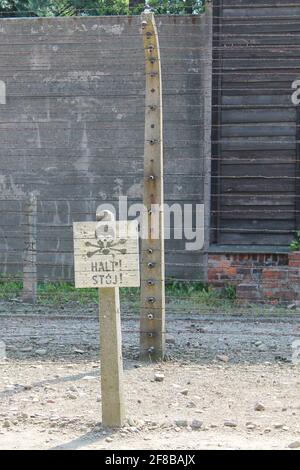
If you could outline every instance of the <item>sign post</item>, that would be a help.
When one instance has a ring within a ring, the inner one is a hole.
[[[28,303],[35,304],[37,299],[37,197],[32,193],[31,193],[26,201],[24,211],[25,220],[24,227],[24,243],[25,241],[23,260],[23,289],[22,298],[23,302]]]
[[[138,230],[138,221],[123,221],[115,222],[113,213],[106,211],[97,211],[96,218],[98,222],[74,222],[75,287],[80,288],[95,287],[99,289],[99,312],[100,328],[101,372],[102,412],[102,422],[104,426],[119,427],[124,424],[125,414],[123,387],[123,371],[119,287],[136,287],[140,286],[139,263]]]

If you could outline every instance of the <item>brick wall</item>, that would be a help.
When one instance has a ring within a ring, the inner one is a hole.
[[[232,285],[236,286],[237,292],[237,298],[241,301],[247,301],[252,302],[259,301],[277,303],[300,301],[300,252],[294,252],[283,254],[249,254],[241,253],[213,254],[209,255],[208,266],[208,280],[209,284],[220,288],[228,285]]]

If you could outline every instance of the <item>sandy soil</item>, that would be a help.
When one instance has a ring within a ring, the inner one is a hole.
[[[123,319],[124,381],[128,422],[121,430],[104,429],[101,423],[100,365],[98,359],[98,321],[92,306],[87,316],[80,311],[75,314],[74,307],[66,308],[61,313],[49,308],[36,307],[24,312],[23,305],[1,304],[0,317],[0,339],[6,343],[7,359],[0,362],[0,449],[247,449],[285,449],[292,443],[300,440],[300,365],[292,362],[293,342],[300,339],[299,316],[291,314],[259,318],[255,315],[192,315],[188,316],[168,315],[168,361],[158,364],[144,364],[138,361],[138,321],[126,314]],[[154,378],[157,371],[164,373],[164,380],[158,383]],[[261,412],[255,409],[259,401]]]

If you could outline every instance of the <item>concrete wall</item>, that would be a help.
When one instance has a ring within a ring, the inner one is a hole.
[[[38,196],[38,250],[39,276],[69,279],[73,278],[72,241],[72,221],[94,220],[96,207],[103,202],[115,203],[120,195],[127,195],[130,202],[142,202],[144,127],[144,70],[143,43],[139,28],[140,19],[136,17],[113,17],[36,19],[0,19],[0,80],[5,81],[7,90],[6,105],[0,105],[0,260],[3,272],[18,272],[21,267],[23,243],[23,199],[33,190]],[[157,21],[160,37],[163,74],[165,137],[165,180],[166,202],[204,202],[204,163],[208,158],[209,146],[204,144],[210,126],[203,126],[204,105],[209,106],[209,83],[207,71],[210,51],[210,16],[158,17]],[[172,239],[167,245],[167,275],[186,278],[203,276],[203,258],[201,254],[183,252],[184,242]]]

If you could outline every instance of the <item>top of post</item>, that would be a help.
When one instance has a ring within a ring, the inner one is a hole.
[[[144,14],[145,13],[151,13],[152,11],[152,10],[147,0],[145,2]]]
[[[141,21],[142,29],[146,27],[148,23],[149,23],[153,22],[154,18],[154,15],[151,8],[147,2],[146,2],[144,11],[141,14]]]
[[[102,222],[109,221],[115,221],[115,216],[112,212],[108,210],[103,210],[100,205],[97,209],[96,214],[96,220],[100,222],[101,220]]]
[[[37,196],[36,192],[32,191],[34,192],[30,192],[27,196],[27,202],[29,205],[33,205],[37,203]]]

